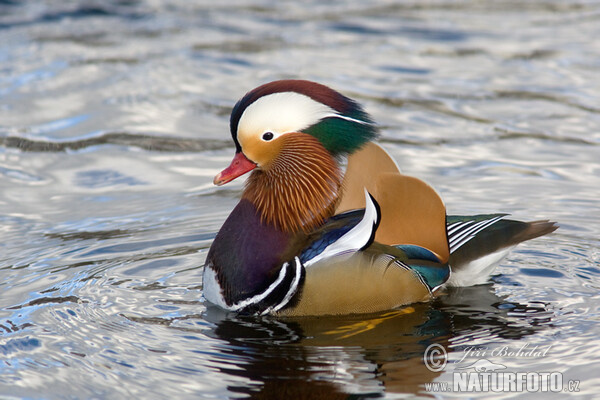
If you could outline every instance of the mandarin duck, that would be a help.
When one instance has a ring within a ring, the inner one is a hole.
[[[215,177],[214,183],[221,186],[251,171],[239,202],[218,232],[208,252],[203,273],[203,293],[206,300],[228,311],[253,314],[287,316],[319,316],[378,312],[432,299],[444,286],[466,286],[485,282],[499,261],[515,244],[555,231],[557,224],[547,221],[523,222],[505,219],[505,214],[447,216],[444,204],[434,189],[420,179],[402,174],[393,159],[376,143],[377,129],[371,118],[357,102],[324,85],[304,80],[281,80],[265,84],[250,91],[237,102],[231,113],[230,128],[236,151],[231,164]]]

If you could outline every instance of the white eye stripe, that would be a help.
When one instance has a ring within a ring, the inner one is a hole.
[[[288,132],[277,132],[273,129],[269,129],[265,130],[261,136],[262,140],[266,141],[270,141],[284,134],[289,133],[301,131],[301,130],[305,128],[292,130]],[[339,114],[329,114],[324,116],[315,123],[327,118],[337,118],[360,124],[367,125],[373,125],[373,123],[357,119]],[[264,136],[267,135],[270,134],[269,139]],[[312,124],[307,126],[311,126]]]
[[[291,132],[297,132],[317,123],[324,118],[331,117],[338,117],[347,118],[337,114],[335,110],[322,103],[316,101],[305,95],[294,92],[278,92],[260,98],[246,108],[240,118],[238,126],[238,135],[262,135],[267,132],[272,132],[274,137]]]
[[[369,122],[357,119],[339,114],[335,113],[337,114],[328,115],[322,118],[337,118],[345,120],[352,122],[359,123],[365,125],[375,125],[371,122]]]

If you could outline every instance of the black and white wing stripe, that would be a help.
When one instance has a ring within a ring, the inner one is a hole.
[[[454,222],[449,220],[447,226],[447,231],[450,249],[450,253],[454,252],[474,237],[480,232],[497,222],[506,216],[505,214],[496,214],[484,219],[476,218],[469,220],[463,220]]]

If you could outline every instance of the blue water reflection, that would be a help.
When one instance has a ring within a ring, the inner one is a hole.
[[[544,357],[487,357],[512,372],[557,371],[566,379],[580,379],[582,396],[594,397],[598,391],[600,288],[600,158],[599,57],[599,3],[545,0],[516,5],[510,2],[440,1],[434,3],[369,1],[284,3],[272,1],[127,1],[81,2],[0,0],[0,355],[0,397],[23,398],[379,398],[445,397],[443,393],[426,392],[428,382],[449,382],[468,349],[551,348]],[[229,162],[234,151],[228,129],[229,111],[242,94],[263,82],[283,78],[305,78],[325,83],[360,101],[380,125],[381,142],[407,174],[419,176],[438,190],[452,214],[505,212],[524,220],[551,218],[562,226],[556,233],[518,246],[500,265],[489,284],[447,291],[434,301],[376,315],[294,320],[228,315],[207,306],[202,298],[202,266],[211,241],[240,196],[242,181],[215,189],[212,177]],[[448,353],[446,369],[434,373],[426,367],[423,355],[430,344],[441,344]],[[489,393],[470,392],[457,395],[487,399]]]

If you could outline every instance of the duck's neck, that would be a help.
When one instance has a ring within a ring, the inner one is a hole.
[[[281,138],[282,144],[280,152],[271,164],[262,169],[254,171],[249,178],[242,197],[254,204],[261,216],[263,223],[271,224],[286,232],[309,232],[320,225],[323,221],[333,215],[339,196],[342,178],[342,172],[337,162],[316,138],[308,134],[294,133]]]

